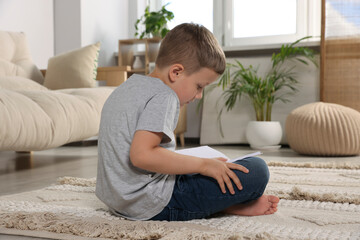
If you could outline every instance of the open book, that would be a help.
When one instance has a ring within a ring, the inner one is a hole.
[[[249,157],[257,156],[262,154],[262,152],[256,152],[252,153],[242,156],[237,157],[233,159],[228,158],[228,157],[219,151],[216,150],[208,146],[203,146],[199,147],[183,149],[175,151],[176,153],[193,156],[204,158],[213,158],[222,157],[228,159],[227,163],[228,162],[232,162],[243,159]]]

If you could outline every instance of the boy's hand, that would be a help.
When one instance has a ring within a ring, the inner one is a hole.
[[[213,158],[215,159],[204,158],[204,163],[202,168],[199,173],[203,175],[211,177],[217,180],[222,192],[226,194],[225,184],[229,190],[231,194],[235,194],[235,192],[231,180],[233,181],[239,190],[242,190],[242,186],[240,181],[237,176],[231,169],[239,170],[245,173],[247,173],[250,171],[246,168],[238,164],[226,162],[227,160],[224,158]]]

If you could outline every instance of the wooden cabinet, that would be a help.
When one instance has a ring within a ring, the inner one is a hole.
[[[106,86],[118,86],[122,83],[128,78],[127,73],[131,70],[130,66],[123,66],[121,67],[117,66],[114,66],[110,67],[98,67],[97,69],[97,73],[96,80],[100,81],[104,81],[106,82]],[[46,69],[42,69],[40,70],[44,77],[45,77],[46,73]]]
[[[129,71],[128,78],[132,73],[149,74],[149,62],[155,62],[159,49],[162,38],[148,38],[146,39],[133,39],[119,40],[118,64],[120,66],[131,66],[131,70]],[[143,62],[143,67],[134,69],[133,66],[135,55],[139,52],[145,52],[141,57],[141,61]]]
[[[115,66],[117,67],[99,67],[97,70],[97,75],[96,79],[98,80],[102,80],[106,81],[106,85],[109,86],[118,86],[125,81],[126,81],[127,77],[127,71],[131,70],[129,66],[125,66],[119,67]]]

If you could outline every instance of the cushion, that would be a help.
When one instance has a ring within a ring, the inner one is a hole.
[[[31,151],[42,150],[57,147],[66,143],[82,140],[97,135],[99,128],[101,110],[107,97],[112,93],[113,88],[103,87],[97,88],[87,88],[67,89],[52,91],[14,91],[6,89],[0,89],[0,131],[1,135],[0,140],[0,150]]]
[[[12,32],[0,31],[0,76],[19,76],[31,79],[41,84],[42,84],[44,80],[43,76],[40,71],[37,67],[32,60],[28,47],[27,42],[26,36],[24,33],[16,32]]]
[[[15,90],[13,91],[23,90],[30,91],[28,90],[35,91],[39,91],[37,90],[43,91],[47,91],[48,89],[42,85],[30,79],[22,77],[16,76],[0,76],[0,89]]]
[[[291,148],[298,153],[308,155],[331,156],[341,156],[358,155],[360,152],[360,113],[353,109],[341,105],[329,103],[317,102],[302,106],[292,111],[286,119],[286,137]]]
[[[44,86],[50,89],[77,88],[81,88],[96,87],[96,78],[98,62],[98,58],[100,47],[100,43],[95,44],[86,46],[82,48],[75,50],[50,58],[48,62],[48,66],[45,77]]]

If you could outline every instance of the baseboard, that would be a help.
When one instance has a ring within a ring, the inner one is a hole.
[[[200,138],[186,138],[186,136],[184,140],[185,142],[185,146],[188,145],[200,145]],[[178,136],[176,140],[178,144],[179,142],[180,144],[180,139]]]
[[[85,140],[81,141],[73,142],[63,145],[64,146],[73,146],[77,147],[82,146],[96,146],[98,141],[97,139],[93,139],[89,140]]]
[[[80,141],[69,143],[62,146],[96,146],[98,141],[97,142],[97,137],[96,139],[92,138],[88,139],[86,139],[82,141]],[[185,147],[188,145],[200,145],[200,138],[186,138],[185,136]],[[238,143],[240,144],[213,144],[213,145],[240,146],[249,146],[249,144],[242,144]],[[281,144],[282,146],[282,148],[289,148],[291,147],[287,144]],[[178,136],[176,140],[178,144],[180,143],[180,139]]]

